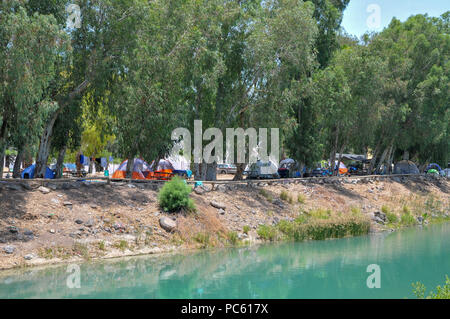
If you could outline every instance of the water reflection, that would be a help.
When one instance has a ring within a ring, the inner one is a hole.
[[[363,237],[316,242],[279,244],[235,249],[225,249],[177,255],[141,257],[81,264],[81,289],[70,289],[66,287],[66,266],[26,270],[0,274],[0,298],[395,298],[412,297],[411,283],[420,280],[431,288],[443,282],[450,269],[450,223],[428,227]],[[368,289],[366,285],[366,267],[370,264],[380,264],[382,272],[381,289]]]

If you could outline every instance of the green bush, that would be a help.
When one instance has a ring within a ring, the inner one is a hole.
[[[250,226],[246,225],[243,227],[243,233],[248,234],[250,230]]]
[[[239,238],[237,233],[232,231],[230,231],[229,233],[228,231],[227,238],[230,243],[230,244],[235,245],[239,242]]]
[[[406,226],[412,226],[416,224],[416,220],[413,215],[412,215],[409,213],[403,213],[401,217],[401,224],[405,225]]]
[[[389,223],[394,224],[398,222],[398,218],[396,214],[391,212],[387,212],[386,215],[387,219]]]
[[[175,176],[174,178],[166,183],[165,184],[160,191],[158,197],[159,204],[162,209],[167,212],[176,212],[182,210],[191,211],[195,211],[195,206],[193,200],[189,196],[191,189],[181,178]]]
[[[257,233],[262,239],[270,241],[275,241],[277,238],[277,231],[275,228],[275,227],[264,225],[260,225],[257,230]]]

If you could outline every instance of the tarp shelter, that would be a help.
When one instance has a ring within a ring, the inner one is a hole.
[[[26,179],[32,179],[34,178],[35,170],[35,164],[32,165],[24,169],[21,174],[21,178]],[[53,179],[55,178],[55,174],[51,169],[47,167],[46,170],[46,172],[44,178],[47,179]]]
[[[366,156],[365,155],[349,154],[342,154],[336,153],[336,158],[339,158],[352,161],[366,162],[367,160]]]
[[[419,170],[414,162],[405,160],[402,161],[398,162],[397,162],[394,167],[394,174],[418,174],[420,173]]]
[[[151,172],[150,165],[143,160],[141,159],[135,159],[132,171],[132,179],[146,179],[146,178],[149,174]],[[126,177],[126,171],[128,163],[128,160],[124,160],[120,165],[117,170],[113,173],[112,178],[115,179],[125,179]]]

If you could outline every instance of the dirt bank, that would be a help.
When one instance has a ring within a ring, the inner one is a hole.
[[[345,214],[357,211],[372,220],[371,231],[378,231],[397,227],[382,217],[387,210],[401,217],[405,210],[420,223],[426,223],[422,215],[444,219],[450,217],[450,204],[449,200],[450,180],[413,177],[385,181],[369,180],[352,180],[304,182],[296,184],[269,185],[263,182],[258,187],[236,186],[220,186],[212,191],[210,186],[192,194],[199,212],[187,215],[171,215],[160,212],[157,201],[157,190],[150,185],[116,183],[91,185],[83,183],[73,189],[40,188],[36,185],[28,188],[0,187],[0,269],[100,258],[156,253],[213,246],[219,247],[247,242],[256,242],[260,240],[257,230],[260,225],[275,225],[282,220],[292,220],[306,212],[319,209],[341,212]],[[164,216],[176,221],[176,231],[169,232],[161,227],[160,220]]]

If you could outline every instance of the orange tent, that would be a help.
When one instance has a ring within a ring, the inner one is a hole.
[[[160,160],[154,172],[150,172],[147,176],[146,179],[166,180],[170,180],[174,175],[173,172],[174,168],[172,163],[168,160],[162,160],[164,159]],[[152,165],[152,167],[155,163],[153,160]]]
[[[132,179],[144,180],[148,176],[149,176],[151,171],[149,166],[144,160],[140,159],[135,159],[134,162],[132,173]],[[112,178],[115,179],[125,179],[126,177],[126,170],[127,168],[128,160],[124,160],[120,165],[117,170],[113,173]]]

